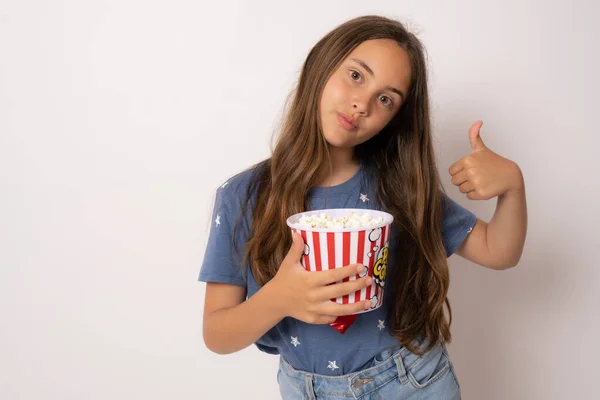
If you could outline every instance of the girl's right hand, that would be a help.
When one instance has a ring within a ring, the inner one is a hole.
[[[301,236],[294,232],[292,246],[279,268],[278,272],[269,284],[274,291],[274,301],[282,317],[289,316],[311,324],[328,324],[334,322],[338,316],[347,315],[361,311],[368,310],[371,306],[370,299],[351,304],[342,304],[334,303],[331,299],[350,294],[369,286],[372,284],[372,278],[368,276],[354,280],[337,284],[335,282],[341,281],[345,278],[357,275],[365,269],[361,264],[353,264],[335,269],[315,272],[306,271],[300,262],[304,248],[304,242]]]

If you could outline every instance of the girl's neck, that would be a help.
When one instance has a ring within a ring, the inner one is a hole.
[[[331,158],[331,162],[332,170],[329,169],[329,165],[326,161],[320,168],[321,173],[315,186],[335,186],[343,183],[352,178],[359,168],[359,162],[355,157],[354,152],[354,148],[335,148],[330,146],[329,151]]]

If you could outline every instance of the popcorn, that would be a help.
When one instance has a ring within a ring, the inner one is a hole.
[[[304,215],[300,217],[296,225],[299,227],[316,228],[330,228],[337,229],[358,228],[374,226],[383,223],[383,216],[371,216],[371,214],[367,212],[361,214],[353,211],[348,214],[343,216],[333,217],[323,212],[311,215]]]

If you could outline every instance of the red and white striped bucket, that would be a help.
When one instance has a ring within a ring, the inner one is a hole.
[[[291,230],[300,234],[304,240],[305,246],[304,252],[301,262],[307,271],[321,271],[329,269],[339,268],[356,263],[361,263],[367,267],[367,272],[347,278],[342,282],[354,280],[369,274],[373,279],[373,284],[353,294],[342,296],[331,300],[341,304],[347,304],[369,299],[372,303],[372,309],[358,312],[357,314],[374,310],[382,305],[388,257],[390,230],[393,219],[392,215],[382,211],[366,209],[325,209],[310,211],[293,215],[286,221]],[[347,216],[352,212],[361,214],[367,213],[372,217],[383,216],[383,221],[379,224],[368,227],[340,229],[330,228],[311,228],[298,225],[299,217],[324,213],[334,218],[342,216]]]

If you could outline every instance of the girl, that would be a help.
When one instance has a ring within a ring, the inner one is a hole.
[[[425,54],[421,43],[398,22],[381,16],[364,16],[347,21],[323,37],[307,55],[292,102],[271,157],[226,181],[217,191],[213,219],[199,280],[207,282],[203,326],[204,341],[209,349],[220,354],[233,353],[254,343],[263,352],[280,355],[278,382],[283,399],[404,398],[460,399],[459,385],[445,346],[450,340],[451,311],[447,296],[449,281],[447,257],[455,253],[487,268],[502,269],[516,265],[522,252],[526,226],[524,183],[519,166],[487,149],[479,136],[480,120],[468,132],[473,152],[450,167],[453,183],[472,200],[499,197],[495,215],[488,225],[445,195],[437,170],[431,135]],[[393,215],[384,306],[359,316],[343,335],[330,326],[337,318],[370,308],[370,300],[354,304],[338,304],[329,300],[372,285],[371,277],[356,277],[365,267],[353,264],[340,269],[307,273],[299,262],[305,245],[299,235],[291,234],[285,218],[302,211],[326,208],[356,208],[385,210]]]

